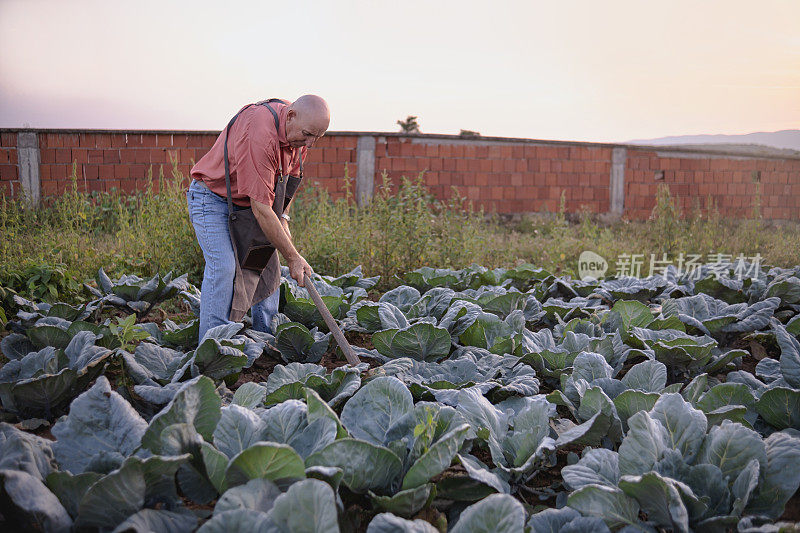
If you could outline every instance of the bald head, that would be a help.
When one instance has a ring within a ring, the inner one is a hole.
[[[287,141],[292,147],[312,146],[314,142],[326,132],[330,122],[330,110],[324,99],[315,95],[303,95],[296,100],[288,107],[286,123],[286,131]]]

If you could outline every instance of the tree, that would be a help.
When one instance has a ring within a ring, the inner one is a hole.
[[[401,133],[412,134],[421,134],[417,120],[418,116],[408,116],[405,121],[399,120],[398,119],[397,123],[401,128]]]

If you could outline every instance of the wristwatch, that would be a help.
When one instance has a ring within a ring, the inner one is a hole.
[[[284,219],[288,221],[291,221],[291,219],[289,215],[285,213],[284,213],[280,216]]]

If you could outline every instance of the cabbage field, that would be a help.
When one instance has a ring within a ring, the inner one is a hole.
[[[81,304],[34,302],[15,296],[0,346],[4,363],[0,369],[0,530],[38,531],[237,532],[332,533],[341,531],[490,533],[639,531],[756,532],[795,530],[800,514],[800,270],[750,264],[746,279],[735,264],[705,264],[690,275],[669,267],[664,276],[575,280],[528,265],[491,270],[476,265],[462,270],[423,268],[405,274],[394,289],[380,295],[360,268],[340,277],[315,275],[315,284],[363,363],[347,366],[306,291],[284,275],[274,336],[237,323],[212,328],[198,344],[198,322],[160,312],[167,303],[184,301],[196,309],[201,294],[183,276],[109,278],[101,269]]]

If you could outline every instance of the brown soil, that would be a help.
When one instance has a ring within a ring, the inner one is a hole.
[[[785,507],[784,513],[781,516],[777,521],[800,522],[800,491],[798,491],[790,498]]]
[[[742,365],[741,369],[746,371],[754,375],[755,375],[755,368],[758,363],[757,359],[751,355],[747,355],[749,356],[742,357]]]
[[[281,359],[272,357],[265,353],[255,361],[252,367],[243,370],[240,375],[237,381],[230,389],[235,390],[242,384],[248,382],[261,382],[266,381],[269,376],[277,365],[282,364],[288,364]],[[329,372],[348,363],[332,338],[329,347],[318,364],[326,368]],[[344,334],[351,345],[372,349],[371,335],[355,332],[348,332]],[[381,365],[379,363],[370,359],[363,359],[362,362],[368,363],[372,369]]]
[[[277,359],[265,354],[258,358],[251,367],[243,370],[240,375],[238,380],[230,389],[235,390],[244,383],[253,382],[259,383],[267,380],[267,378],[278,364],[286,364],[281,360]]]

